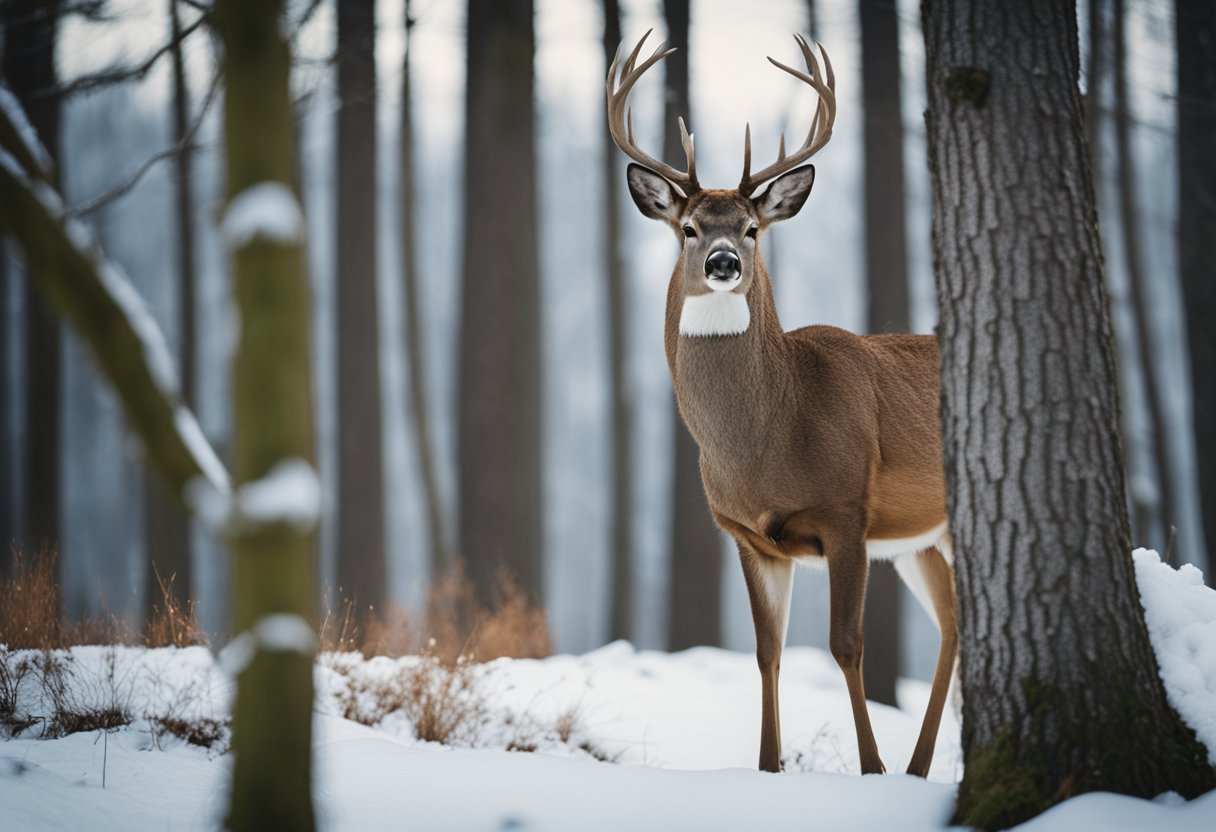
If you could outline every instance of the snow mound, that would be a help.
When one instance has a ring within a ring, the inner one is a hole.
[[[1204,585],[1202,572],[1189,563],[1176,569],[1162,562],[1157,552],[1141,548],[1133,552],[1135,573],[1150,639],[1157,658],[1161,676],[1170,702],[1209,750],[1209,759],[1216,765],[1216,590]]]

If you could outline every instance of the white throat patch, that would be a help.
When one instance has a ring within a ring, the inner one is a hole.
[[[734,292],[720,292],[712,291],[706,294],[686,297],[682,309],[679,325],[680,334],[693,337],[726,336],[738,335],[746,332],[750,324],[750,310],[745,296]]]

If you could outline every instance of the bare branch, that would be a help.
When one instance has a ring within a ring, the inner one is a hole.
[[[85,228],[65,214],[60,197],[53,188],[19,163],[10,139],[17,134],[4,110],[0,110],[0,156],[0,231],[11,234],[24,251],[27,274],[51,305],[73,325],[92,351],[101,370],[113,385],[133,431],[142,439],[149,463],[163,474],[171,489],[184,501],[197,480],[222,495],[229,490],[229,475],[204,437],[193,414],[182,404],[175,369],[161,332],[141,299],[117,268],[108,262]]]
[[[209,20],[209,14],[204,13],[182,29],[166,43],[138,64],[130,66],[116,66],[78,77],[69,83],[47,88],[35,93],[35,98],[56,97],[64,97],[88,92],[132,80],[141,80],[154,68],[159,61]]]
[[[68,212],[70,216],[79,217],[93,212],[128,194],[152,168],[164,160],[176,157],[187,150],[197,148],[194,139],[204,121],[220,87],[220,75],[218,71],[213,77],[198,113],[186,132],[177,143],[145,159],[131,176],[116,186],[85,202],[72,207]]]

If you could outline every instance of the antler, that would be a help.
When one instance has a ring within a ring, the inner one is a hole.
[[[751,161],[750,124],[745,131],[745,153],[743,173],[738,190],[748,196],[760,185],[800,165],[820,150],[830,140],[836,112],[835,83],[834,73],[828,54],[821,44],[817,44],[824,60],[823,72],[808,43],[801,35],[795,34],[807,66],[808,73],[804,73],[769,57],[772,64],[812,87],[818,95],[819,99],[815,115],[806,139],[800,148],[790,155],[786,155],[784,136],[782,132],[777,161],[754,175],[750,173]]]
[[[677,50],[661,43],[650,56],[639,65],[636,63],[644,43],[653,30],[648,30],[629,55],[620,71],[619,85],[617,81],[619,55],[615,57],[609,69],[606,86],[609,131],[618,147],[632,159],[659,174],[672,183],[678,186],[688,195],[700,190],[696,174],[693,136],[687,131],[683,117],[679,118],[681,140],[687,159],[687,172],[682,172],[648,155],[638,147],[634,139],[631,109],[626,109],[627,96],[639,78],[653,65]]]

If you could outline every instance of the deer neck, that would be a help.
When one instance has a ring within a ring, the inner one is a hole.
[[[668,292],[665,341],[679,410],[702,450],[736,442],[749,428],[760,429],[772,421],[764,402],[775,400],[767,394],[785,387],[788,367],[785,337],[778,318],[770,281],[763,263],[757,258],[754,282],[746,295],[733,295],[732,299],[703,295],[687,299],[682,290],[683,263],[678,264]],[[694,308],[697,303],[719,305],[717,312]],[[745,312],[740,311],[739,303],[746,303]],[[715,320],[722,327],[714,332]]]

